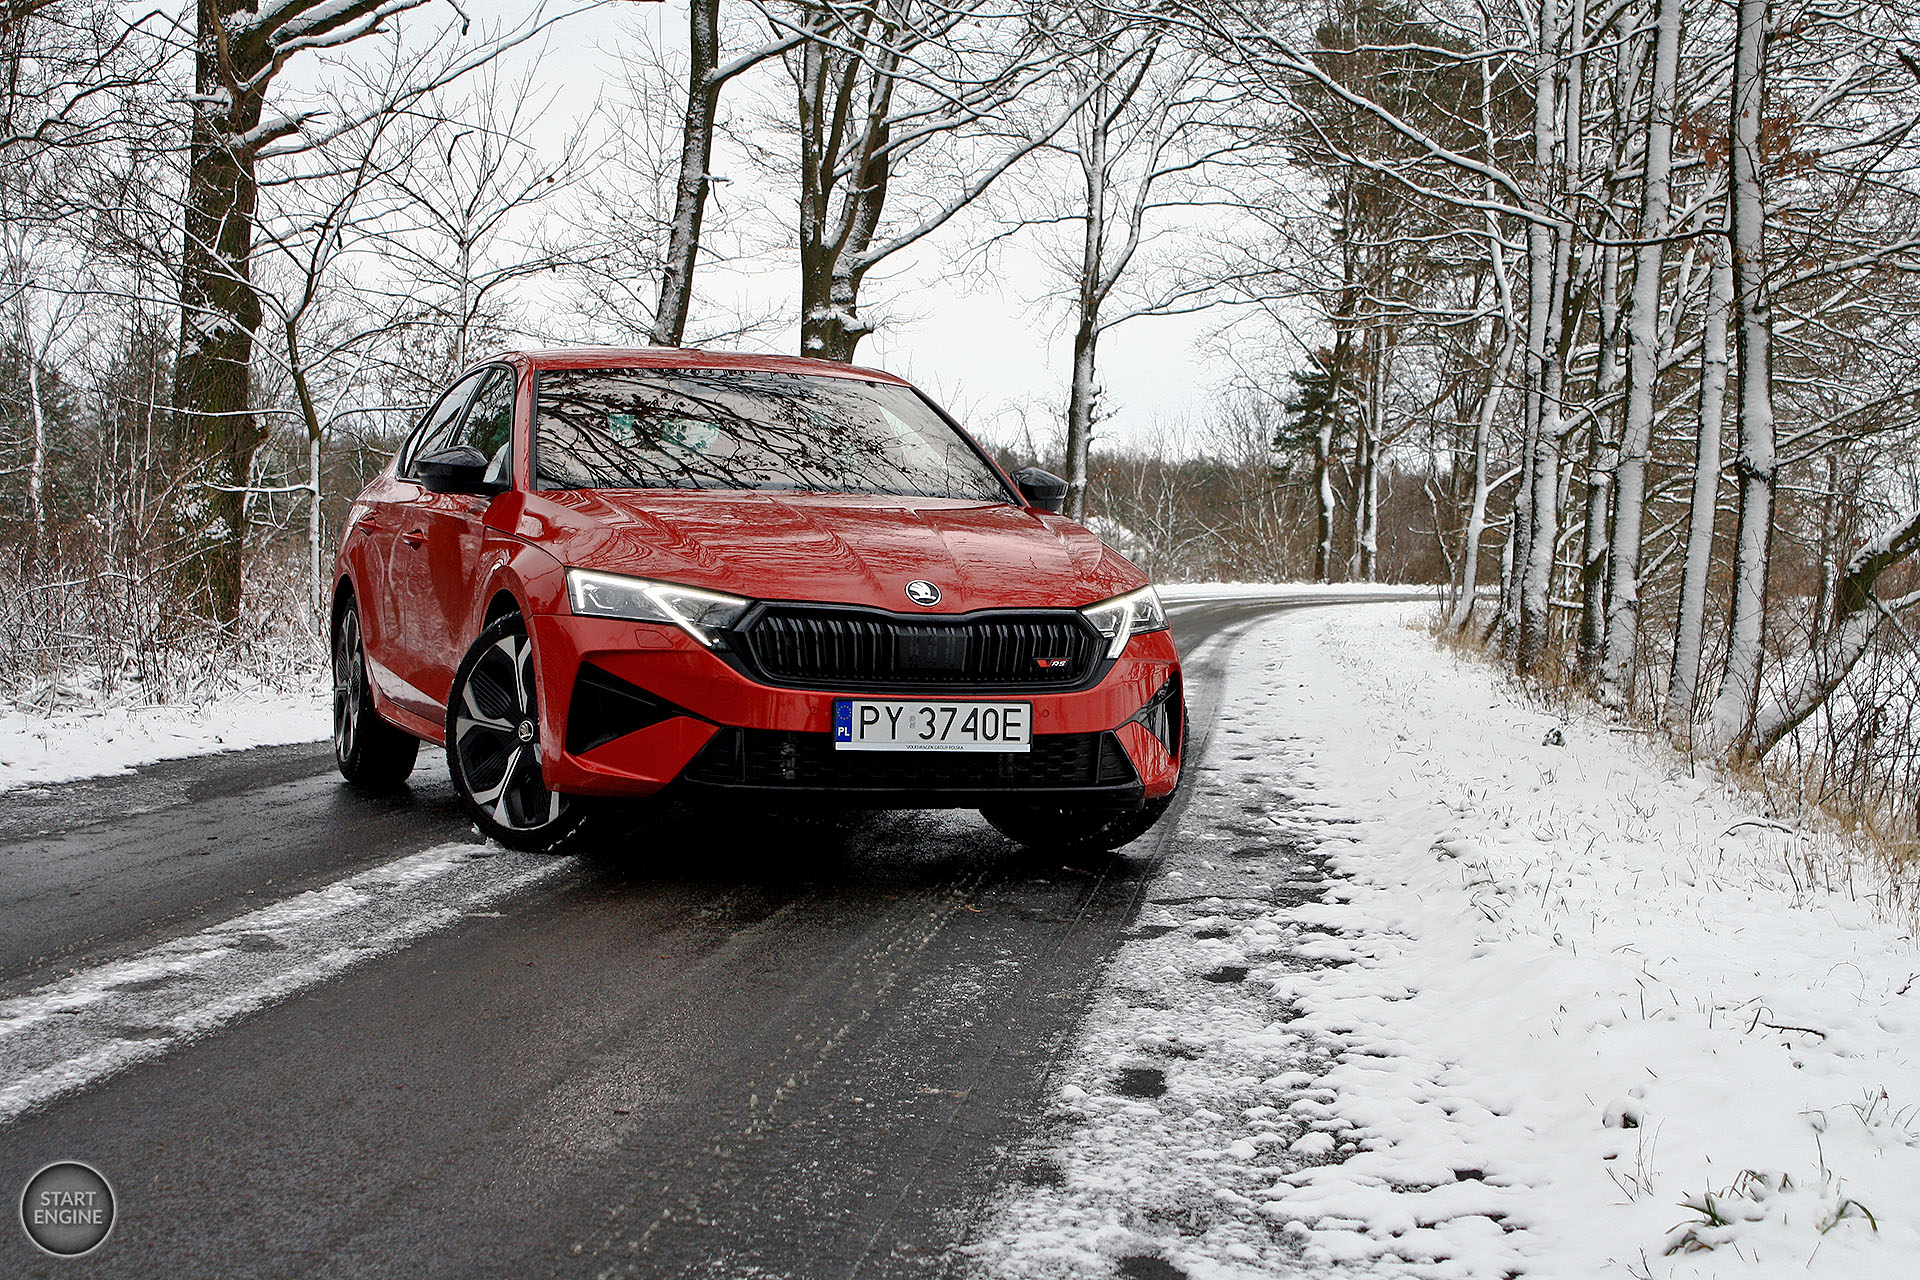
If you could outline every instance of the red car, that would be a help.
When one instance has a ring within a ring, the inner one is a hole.
[[[669,793],[877,808],[975,807],[1015,841],[1060,852],[1114,848],[1140,835],[1167,809],[1180,778],[1185,719],[1179,661],[1159,599],[1141,571],[1060,512],[1066,483],[1036,468],[1008,477],[950,417],[909,384],[886,373],[815,360],[651,348],[517,352],[486,362],[452,383],[352,508],[337,561],[332,612],[336,757],[342,774],[361,787],[396,788],[409,776],[420,740],[446,745],[452,781],[482,833],[514,848],[554,849],[575,835],[600,802]]]

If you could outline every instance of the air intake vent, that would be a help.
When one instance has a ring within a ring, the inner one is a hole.
[[[580,666],[569,707],[565,733],[565,748],[571,755],[590,751],[627,734],[689,713],[588,662]]]
[[[837,752],[830,734],[728,728],[720,730],[684,772],[689,781],[714,785],[797,790],[820,789],[858,793],[908,792],[920,795],[992,793],[1137,786],[1138,777],[1116,737],[1112,732],[1037,735],[1027,753],[921,752]]]

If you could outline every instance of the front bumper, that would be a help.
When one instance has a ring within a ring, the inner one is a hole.
[[[1023,700],[1034,705],[1034,742],[1029,753],[835,752],[831,741],[836,698],[890,696],[875,690],[798,689],[758,683],[673,626],[565,614],[533,616],[531,626],[539,689],[545,781],[557,792],[608,797],[645,797],[666,788],[830,799],[839,804],[880,808],[969,807],[1023,800],[1133,805],[1171,793],[1178,781],[1184,725],[1177,653],[1166,631],[1137,636],[1094,686],[1076,691],[972,696],[903,688],[891,696],[988,701]]]

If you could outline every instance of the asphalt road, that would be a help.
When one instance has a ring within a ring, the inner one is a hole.
[[[0,1230],[0,1276],[912,1276],[962,1271],[965,1241],[995,1188],[1031,1172],[1010,1155],[1042,1112],[1050,1076],[1163,861],[1181,846],[1180,812],[1104,866],[1073,869],[1023,854],[969,814],[872,815],[824,830],[716,811],[649,823],[588,856],[541,860],[477,850],[425,853],[475,838],[458,814],[439,755],[424,752],[410,796],[374,801],[345,790],[320,744],[162,764],[125,777],[6,793],[0,808],[0,999],[29,1005],[62,980],[82,986],[44,1009],[51,1067],[0,1041],[0,1182],[11,1218],[26,1178],[51,1160],[85,1160],[107,1176],[120,1198],[114,1235],[94,1256],[67,1262],[36,1253],[13,1221]],[[1203,755],[1233,637],[1287,603],[1227,600],[1181,605],[1173,620],[1187,666],[1196,750]]]

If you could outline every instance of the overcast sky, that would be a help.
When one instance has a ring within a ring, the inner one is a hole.
[[[889,319],[857,349],[856,360],[909,377],[956,411],[981,434],[1004,440],[1018,434],[1019,407],[1026,406],[1035,436],[1051,429],[1047,413],[1064,414],[1070,338],[1057,319],[1023,303],[1047,291],[1047,278],[1025,254],[1004,255],[1002,279],[972,281],[965,289],[934,281],[956,245],[924,242],[876,272],[862,289],[862,311]],[[1137,320],[1103,337],[1100,357],[1103,407],[1113,418],[1100,429],[1103,439],[1141,438],[1158,422],[1203,412],[1222,376],[1195,347],[1217,316]],[[626,33],[637,24],[651,26],[665,46],[684,45],[685,4],[625,0],[566,20],[548,35],[540,77],[552,94],[551,129],[534,144],[554,148],[604,91],[618,91],[612,74]],[[767,297],[797,309],[797,265],[789,262],[781,269],[749,277],[706,266],[696,278],[696,291],[715,297]],[[478,21],[519,22],[534,6],[512,0],[462,0],[461,7]],[[729,184],[723,199],[770,198],[790,203],[791,195],[756,180]],[[797,324],[772,342],[780,351],[797,352]],[[448,11],[437,3],[425,11],[439,21]]]

